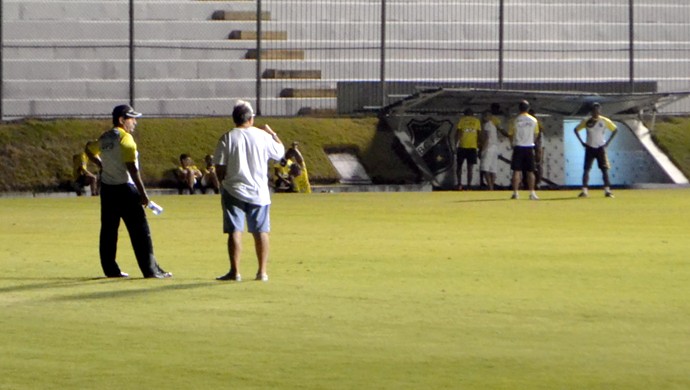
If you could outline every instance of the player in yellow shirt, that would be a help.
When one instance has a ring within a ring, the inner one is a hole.
[[[467,108],[457,125],[458,136],[457,145],[457,179],[458,189],[462,190],[462,168],[464,161],[467,161],[467,188],[469,189],[472,182],[474,165],[476,165],[478,160],[478,135],[481,130],[481,122],[478,118],[474,117],[472,109]]]
[[[293,161],[283,158],[281,160],[276,162],[273,164],[274,178],[274,192],[290,192],[293,190],[292,179],[290,176],[290,168],[294,163]]]
[[[204,158],[206,165],[202,172],[201,185],[205,192],[208,187],[212,188],[215,194],[219,194],[220,190],[220,182],[217,176],[215,165],[213,163],[213,155],[207,154]]]
[[[125,223],[140,270],[145,278],[171,278],[172,274],[161,269],[154,255],[150,229],[143,209],[150,201],[140,175],[137,145],[132,136],[137,124],[137,120],[142,114],[134,111],[129,105],[119,105],[114,108],[112,114],[113,128],[103,133],[98,140],[88,143],[85,151],[91,161],[101,169],[101,224],[99,250],[102,269],[108,278],[129,277],[127,273],[121,272],[116,260],[118,233],[121,219]]]
[[[582,191],[578,197],[588,197],[588,187],[589,175],[594,159],[596,159],[603,176],[605,196],[614,198],[610,188],[610,182],[608,172],[610,165],[606,153],[606,148],[617,134],[617,126],[609,118],[605,117],[600,114],[600,103],[593,103],[590,118],[582,120],[580,124],[574,129],[575,134],[585,150],[584,170]],[[586,142],[581,139],[579,131],[586,129]],[[607,141],[605,134],[608,130],[611,134]]]
[[[98,195],[98,179],[97,175],[89,171],[87,166],[88,158],[85,153],[73,154],[73,174],[77,195],[81,197],[82,193],[83,187],[89,186],[93,197]]]
[[[291,171],[293,190],[300,193],[310,193],[312,192],[305,160],[302,155],[298,147],[298,142],[294,141],[291,146],[291,148],[286,151],[285,158],[294,161],[299,166],[299,170],[295,169]]]
[[[187,154],[182,153],[179,158],[180,164],[176,171],[177,176],[180,184],[179,193],[182,194],[184,189],[188,190],[190,195],[194,195],[196,188],[202,189],[200,181],[203,175],[202,173],[194,163],[192,158]]]

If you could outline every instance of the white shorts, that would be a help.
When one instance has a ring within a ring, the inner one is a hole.
[[[498,150],[497,146],[491,146],[486,149],[483,149],[481,154],[480,161],[480,171],[495,173],[497,172]]]

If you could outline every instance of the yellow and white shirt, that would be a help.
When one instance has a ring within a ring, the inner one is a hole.
[[[134,183],[125,164],[134,162],[138,169],[138,153],[136,144],[131,134],[127,133],[122,127],[116,127],[111,130],[103,133],[97,141],[91,142],[86,147],[92,155],[100,156],[102,163],[101,179],[104,184],[111,185],[116,185],[130,183]]]
[[[579,131],[586,128],[586,145],[594,148],[598,148],[604,146],[606,142],[605,134],[606,130],[613,132],[617,131],[617,126],[609,118],[599,115],[598,118],[590,118],[582,120],[575,130]],[[593,121],[590,123],[591,127],[587,123]]]
[[[508,133],[513,141],[513,146],[526,147],[535,147],[535,140],[539,133],[539,128],[537,119],[531,115],[523,113],[517,116],[512,122]]]

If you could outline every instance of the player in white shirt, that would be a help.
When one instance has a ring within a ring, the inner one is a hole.
[[[480,134],[481,153],[480,164],[480,171],[483,175],[489,190],[493,190],[494,188],[497,170],[498,152],[498,129],[495,123],[492,119],[491,111],[486,111],[482,113],[482,130]]]
[[[268,183],[268,160],[279,161],[285,154],[284,145],[275,132],[267,125],[258,128],[254,126],[254,111],[248,102],[238,101],[233,110],[233,120],[236,127],[220,137],[214,155],[214,161],[218,178],[221,182],[224,233],[228,234],[228,249],[230,261],[230,269],[228,273],[216,279],[221,280],[230,280],[241,281],[239,266],[240,262],[242,235],[246,221],[248,230],[254,236],[257,259],[259,264],[256,280],[268,281],[267,269],[269,248],[270,212],[271,201]]]

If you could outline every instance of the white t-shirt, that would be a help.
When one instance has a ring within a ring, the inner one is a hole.
[[[498,143],[497,128],[495,124],[491,121],[486,121],[488,122],[484,123],[482,131],[486,132],[485,133],[486,141],[486,147],[488,148],[492,147],[496,147]]]
[[[226,167],[226,174],[222,184],[223,188],[232,196],[242,201],[259,206],[271,204],[268,182],[268,163],[270,159],[279,160],[284,156],[285,150],[283,145],[275,141],[269,134],[264,131],[252,126],[247,128],[235,128],[220,137],[214,155],[214,164]]]

